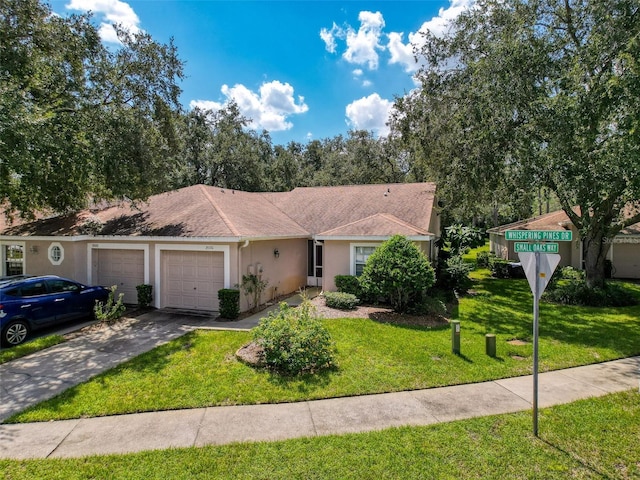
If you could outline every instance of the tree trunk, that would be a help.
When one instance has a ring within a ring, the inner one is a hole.
[[[600,232],[589,232],[583,241],[585,246],[584,255],[586,279],[587,286],[591,288],[600,288],[604,287],[605,279],[605,262],[607,253],[609,248],[609,244],[604,242],[604,235]]]

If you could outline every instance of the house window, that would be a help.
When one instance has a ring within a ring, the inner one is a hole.
[[[2,249],[3,265],[2,274],[8,276],[24,274],[24,245],[10,244],[8,245],[4,245]]]
[[[370,255],[375,251],[376,247],[374,246],[355,246],[354,267],[354,271],[356,276],[360,276],[362,273],[365,265]]]
[[[50,243],[48,250],[48,255],[50,262],[54,265],[59,265],[63,262],[64,258],[64,250],[61,244],[57,242]]]

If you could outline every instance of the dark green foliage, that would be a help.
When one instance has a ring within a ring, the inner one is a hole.
[[[444,259],[439,259],[436,287],[442,290],[455,292],[459,294],[465,294],[471,286],[472,282],[469,277],[469,273],[473,270],[473,265],[464,261],[461,255],[457,255]]]
[[[615,307],[631,306],[639,304],[638,300],[625,289],[616,283],[605,283],[603,288],[596,287],[590,288],[584,280],[572,280],[567,283],[560,283],[556,285],[554,289],[545,291],[543,298],[550,302],[568,305],[575,305],[597,307]]]
[[[339,292],[325,292],[324,295],[325,299],[325,303],[328,307],[343,310],[351,310],[355,309],[360,302],[358,298],[354,295],[349,293]]]
[[[152,302],[152,294],[153,286],[148,284],[136,285],[138,306],[142,308],[146,308],[150,306]]]
[[[253,329],[253,340],[264,349],[264,361],[267,366],[285,375],[296,375],[304,373],[311,373],[333,366],[334,348],[329,332],[319,320],[312,315],[312,306],[306,299],[299,307],[293,308],[282,302],[277,312],[270,312],[268,317],[262,319],[259,325]]]
[[[439,316],[445,316],[447,313],[446,303],[440,295],[434,295],[432,290],[419,301],[410,307],[409,313],[416,315]]]
[[[350,275],[335,275],[334,280],[338,292],[341,292],[351,294],[357,297],[359,296],[361,290],[360,283],[357,276]]]
[[[234,319],[238,318],[240,311],[239,298],[240,300],[240,291],[236,289],[220,289],[218,292],[220,314],[222,318],[230,319]]]
[[[453,256],[461,255],[470,249],[481,246],[485,243],[484,232],[480,229],[459,224],[455,224],[445,228],[444,239],[449,250]]]
[[[497,278],[524,278],[525,276],[522,267],[513,265],[513,262],[497,257],[490,257],[489,262],[489,268],[493,276]]]
[[[367,295],[374,297],[386,297],[396,312],[405,312],[411,304],[420,299],[424,293],[435,283],[435,273],[429,261],[422,251],[412,242],[403,236],[395,235],[378,247],[369,258],[360,279],[360,284]]]
[[[476,263],[479,268],[489,268],[491,258],[495,258],[495,254],[488,252],[483,251],[478,253],[476,259]]]

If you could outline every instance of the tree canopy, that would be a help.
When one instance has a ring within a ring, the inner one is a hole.
[[[27,216],[36,211],[49,210],[62,212],[83,207],[90,201],[125,196],[135,200],[163,190],[166,183],[166,159],[176,147],[173,124],[179,110],[177,81],[182,77],[182,64],[172,43],[165,45],[157,43],[146,33],[131,34],[117,27],[120,47],[108,50],[101,42],[90,15],[73,15],[65,18],[52,14],[50,8],[36,0],[3,0],[0,4],[0,190],[5,213]]]
[[[466,206],[479,201],[490,202],[496,197],[528,198],[539,187],[546,187],[556,195],[563,209],[577,228],[584,243],[587,281],[590,286],[601,286],[604,280],[604,263],[609,244],[605,241],[627,226],[640,220],[640,5],[636,0],[481,0],[451,23],[445,36],[426,35],[425,47],[418,53],[426,65],[418,74],[422,86],[412,94],[395,102],[399,112],[393,124],[419,160],[417,166],[430,173],[446,193]]]

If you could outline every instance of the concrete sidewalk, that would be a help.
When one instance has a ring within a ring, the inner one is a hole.
[[[295,438],[368,431],[403,425],[425,425],[474,417],[527,410],[532,406],[532,376],[525,376],[481,383],[414,391],[281,404],[217,407],[135,414],[108,417],[13,425],[0,425],[0,458],[44,458],[77,457],[99,454],[121,454],[147,450],[223,444],[250,441],[270,441]],[[541,374],[539,378],[539,406],[545,407],[639,387],[640,356],[620,360]]]

